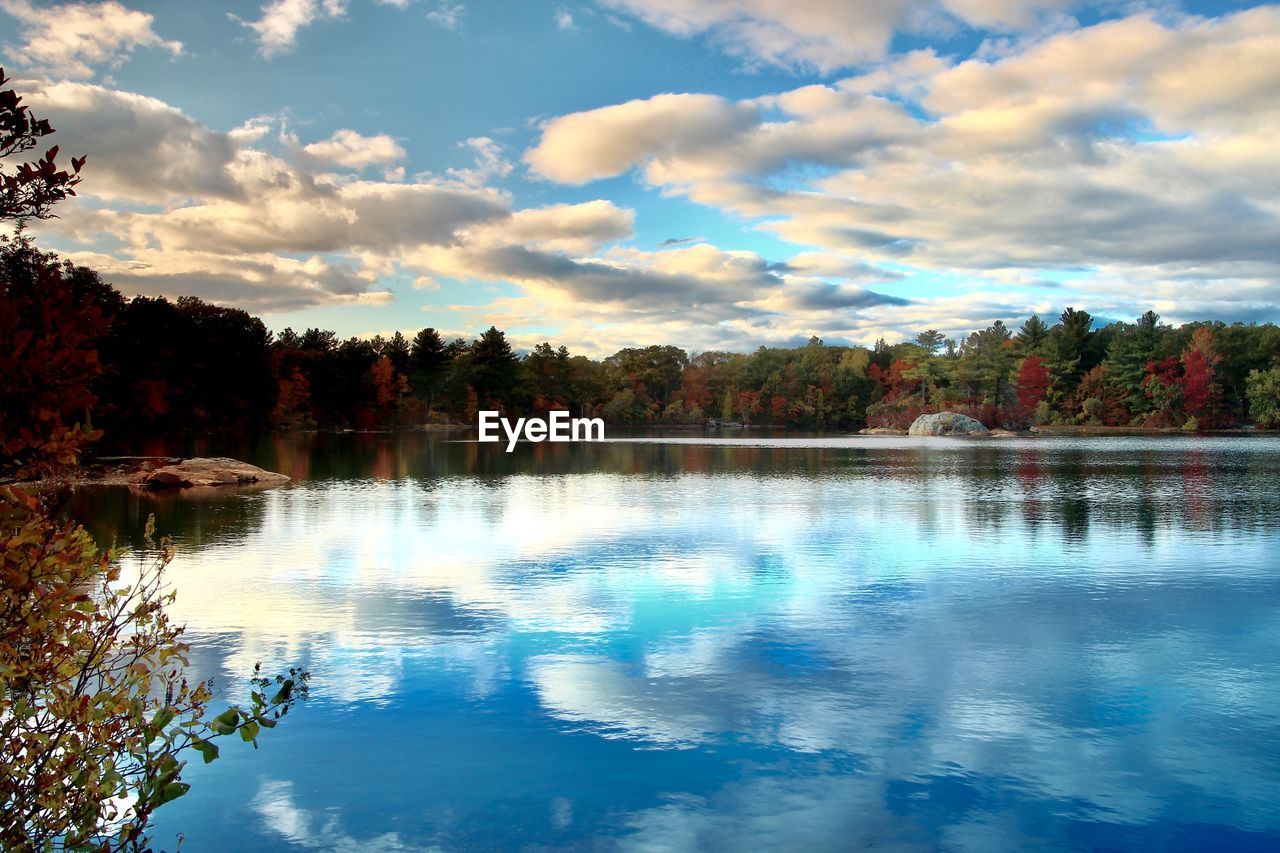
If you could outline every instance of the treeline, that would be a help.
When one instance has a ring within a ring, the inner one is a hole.
[[[707,352],[692,355],[674,345],[625,349],[599,361],[544,343],[519,356],[501,331],[492,327],[474,339],[444,340],[435,329],[345,340],[319,328],[271,334],[261,320],[241,310],[214,306],[195,298],[125,298],[89,270],[62,265],[21,240],[3,244],[4,275],[29,281],[33,304],[65,326],[81,316],[81,337],[91,344],[100,369],[91,387],[93,423],[110,431],[152,435],[178,431],[279,428],[379,428],[449,421],[473,423],[480,408],[526,417],[562,408],[617,424],[701,424],[710,419],[812,429],[907,426],[921,412],[945,409],[971,414],[990,426],[1023,427],[1037,422],[1202,429],[1254,422],[1265,427],[1280,427],[1280,329],[1271,324],[1192,323],[1174,329],[1150,311],[1133,322],[1100,326],[1086,312],[1068,308],[1052,325],[1033,315],[1015,331],[998,322],[957,342],[929,329],[910,342],[862,347],[828,346],[816,338],[797,348],[760,348],[751,353]],[[55,290],[38,284],[56,266],[65,286]]]

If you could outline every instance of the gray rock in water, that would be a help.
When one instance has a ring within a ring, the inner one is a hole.
[[[941,435],[988,435],[989,431],[982,423],[968,416],[952,412],[941,412],[933,414],[922,414],[912,423],[908,431],[909,435],[918,436]]]
[[[139,471],[130,478],[130,483],[152,489],[246,485],[257,484],[278,484],[291,480],[288,476],[268,471],[240,461],[228,458],[194,458],[146,471]]]

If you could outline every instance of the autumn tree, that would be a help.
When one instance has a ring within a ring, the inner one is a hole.
[[[13,488],[0,488],[0,674],[0,847],[6,850],[148,850],[147,829],[155,810],[189,791],[182,778],[187,756],[194,753],[207,762],[217,759],[223,738],[253,743],[307,693],[308,674],[295,671],[272,680],[255,676],[249,702],[213,714],[209,684],[189,682],[186,675],[188,645],[164,611],[175,595],[166,587],[164,571],[173,554],[166,541],[126,581],[118,556],[100,551],[82,526],[52,520],[43,500]]]
[[[1178,359],[1172,357],[1148,363],[1146,376],[1144,380],[1144,392],[1151,404],[1151,413],[1143,425],[1165,427],[1177,425],[1182,402],[1182,387],[1178,373],[1179,363]]]
[[[1220,411],[1221,391],[1215,380],[1215,370],[1222,358],[1215,350],[1212,330],[1205,325],[1194,330],[1191,343],[1182,354],[1181,359],[1183,371],[1180,380],[1183,411],[1188,418],[1195,418],[1194,425],[1201,428],[1214,426]]]
[[[40,252],[24,236],[12,239],[0,238],[0,477],[42,478],[77,462],[84,442],[96,436],[91,427],[89,411],[96,399],[92,385],[102,372],[98,348],[108,330],[110,319],[119,306],[118,296],[90,270],[60,262],[56,256]]]
[[[74,187],[80,183],[80,172],[85,162],[85,157],[72,158],[70,171],[59,168],[56,162],[58,147],[53,145],[37,160],[20,162],[13,170],[0,169],[0,221],[50,218],[53,204],[75,194]],[[10,81],[0,67],[0,160],[23,155],[38,146],[42,138],[55,132],[46,119],[37,119],[13,89],[3,89]]]
[[[20,851],[87,850],[148,850],[146,831],[154,811],[189,790],[181,778],[186,755],[198,752],[207,763],[219,755],[218,739],[233,735],[252,744],[306,691],[307,674],[294,672],[274,682],[255,677],[250,701],[213,715],[208,685],[189,683],[183,629],[170,622],[164,609],[174,598],[163,577],[173,551],[165,541],[125,580],[118,555],[102,552],[81,525],[58,519],[56,488],[33,491],[5,484],[0,487],[0,849]],[[88,270],[60,263],[21,237],[0,244],[0,470],[7,478],[56,480],[74,470],[82,444],[95,436],[87,427],[94,394],[90,387],[101,371],[97,346],[120,303],[118,294]],[[37,164],[22,164],[13,175],[0,173],[0,221],[48,216],[51,204],[71,194],[77,179],[53,167],[56,148]],[[0,92],[0,158],[30,149],[35,139],[53,132],[46,122],[33,119],[12,91]]]
[[[1044,400],[1051,382],[1051,378],[1042,358],[1034,354],[1030,354],[1020,364],[1016,380],[1016,394],[1019,405],[1023,411],[1029,414],[1035,412],[1040,404]]]

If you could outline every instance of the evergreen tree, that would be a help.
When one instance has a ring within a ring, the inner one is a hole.
[[[1149,310],[1139,317],[1135,325],[1126,325],[1121,327],[1109,345],[1105,362],[1111,382],[1122,393],[1122,403],[1132,415],[1143,415],[1150,410],[1151,402],[1144,389],[1148,364],[1156,358],[1163,331],[1168,327],[1160,327],[1158,314]]]
[[[1089,353],[1092,333],[1092,317],[1086,312],[1069,307],[1060,315],[1060,323],[1051,330],[1045,344],[1045,356],[1051,375],[1055,378],[1049,396],[1052,403],[1060,408],[1073,396],[1084,373],[1096,365],[1088,363],[1086,357]]]
[[[382,354],[388,357],[397,373],[403,374],[407,373],[410,351],[410,344],[400,331],[396,331],[392,337],[385,344]]]
[[[426,328],[417,333],[410,348],[405,372],[409,379],[413,393],[433,407],[435,395],[442,384],[445,370],[453,360],[437,331],[433,328]]]
[[[504,405],[510,403],[516,382],[519,362],[503,332],[491,326],[470,347],[471,384],[482,405],[495,401]]]
[[[915,343],[928,351],[931,355],[936,353],[943,345],[945,341],[945,336],[941,331],[930,329],[917,334]]]
[[[1025,355],[1035,354],[1042,355],[1041,350],[1049,334],[1049,328],[1038,315],[1033,314],[1020,328],[1017,334],[1017,339],[1020,350]]]

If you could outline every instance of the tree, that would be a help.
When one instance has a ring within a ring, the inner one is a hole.
[[[1265,428],[1280,428],[1280,364],[1265,371],[1256,369],[1250,372],[1246,380],[1247,397],[1251,416],[1258,427]]]
[[[1009,380],[1013,362],[1011,334],[1001,321],[996,320],[988,329],[972,333],[966,343],[957,372],[957,378],[967,384],[980,402],[998,409],[1007,406],[1012,395]]]
[[[1018,344],[1022,351],[1028,354],[1040,354],[1041,349],[1049,334],[1049,329],[1038,315],[1032,315],[1020,328],[1016,337]]]
[[[470,347],[471,384],[482,404],[487,404],[491,401],[506,404],[510,402],[516,379],[519,362],[503,332],[491,326]]]
[[[24,236],[13,240],[0,238],[0,477],[40,478],[77,462],[83,443],[97,436],[90,427],[89,410],[97,400],[92,386],[102,372],[98,348],[106,334],[119,298],[92,271],[59,262],[56,256],[38,251]]]
[[[1211,427],[1215,424],[1220,413],[1221,391],[1215,380],[1215,369],[1222,358],[1215,351],[1211,327],[1201,326],[1193,332],[1192,341],[1181,357],[1183,372],[1180,382],[1182,390],[1183,410],[1188,417],[1193,417],[1200,428]]]
[[[607,358],[605,363],[614,382],[620,384],[629,383],[639,400],[665,405],[673,391],[680,386],[683,372],[689,364],[689,358],[685,350],[672,346],[650,346],[642,348],[626,348]]]
[[[442,383],[444,372],[452,360],[438,332],[433,328],[426,328],[416,334],[411,345],[407,368],[407,374],[414,392],[419,396],[425,398],[433,405],[435,393]]]
[[[1060,406],[1073,395],[1084,372],[1095,366],[1087,356],[1091,356],[1092,316],[1069,306],[1060,316],[1060,323],[1052,329],[1045,342],[1045,356],[1050,372],[1054,379],[1050,392],[1051,401]]]
[[[1178,373],[1179,361],[1175,358],[1168,358],[1157,361],[1148,362],[1147,375],[1144,381],[1144,392],[1151,402],[1152,413],[1147,419],[1145,425],[1166,427],[1176,425],[1182,402],[1182,387]]]
[[[79,174],[85,162],[85,157],[72,158],[71,172],[58,168],[56,161],[58,146],[52,146],[38,161],[22,163],[9,173],[0,170],[0,219],[21,221],[30,218],[45,219],[51,216],[51,207],[57,202],[75,194],[74,188],[81,180]],[[40,139],[55,132],[46,119],[36,119],[13,89],[2,89],[0,93],[0,159],[23,154],[37,146]],[[0,88],[10,81],[0,67]]]
[[[1050,376],[1043,359],[1035,354],[1026,356],[1019,367],[1016,383],[1016,395],[1020,406],[1026,413],[1034,413],[1039,405],[1044,400],[1050,384]]]
[[[1084,374],[1076,391],[1075,399],[1081,414],[1088,423],[1101,424],[1112,426],[1120,425],[1128,421],[1128,413],[1123,404],[1123,396],[1113,383],[1106,364],[1100,364]]]
[[[1138,415],[1148,411],[1150,402],[1144,391],[1148,363],[1156,358],[1161,338],[1166,328],[1159,324],[1159,315],[1149,310],[1139,317],[1134,325],[1125,325],[1120,328],[1109,345],[1105,362],[1113,384],[1123,394],[1123,403],[1131,414]]]
[[[396,331],[386,343],[383,354],[390,359],[397,374],[406,375],[410,354],[410,344],[401,332]]]
[[[374,393],[374,402],[377,407],[385,412],[399,397],[402,391],[401,378],[396,374],[394,366],[389,356],[383,355],[370,367],[369,374]]]
[[[941,331],[930,329],[918,334],[916,338],[916,344],[928,351],[931,354],[935,354],[943,345],[945,341],[945,336]]]

